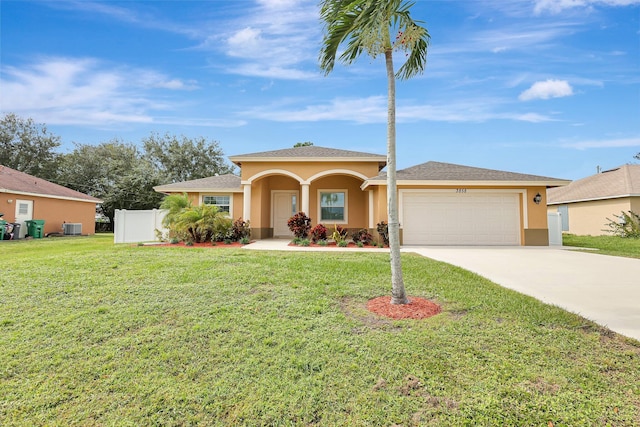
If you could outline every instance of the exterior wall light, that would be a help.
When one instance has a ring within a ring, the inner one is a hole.
[[[537,193],[533,199],[533,200],[536,204],[540,204],[542,200],[542,197],[540,193]]]

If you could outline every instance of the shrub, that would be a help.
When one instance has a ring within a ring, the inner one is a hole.
[[[200,205],[200,206],[184,208],[174,219],[173,225],[179,236],[181,235],[185,241],[191,241],[195,243],[199,243],[208,242],[222,233],[227,233],[231,228],[231,220],[227,217],[225,212],[220,212],[216,206],[208,205]]]
[[[239,218],[233,222],[232,229],[232,234],[231,239],[234,241],[240,241],[245,238],[250,238],[250,233],[251,233],[249,221],[245,221],[241,218]]]
[[[340,247],[346,247],[348,246],[348,242],[345,240],[341,240],[337,242],[337,246]]]
[[[311,231],[311,241],[315,243],[322,240],[326,240],[327,236],[327,228],[322,224],[318,224],[312,228]]]
[[[226,240],[232,240],[233,236],[233,227],[232,220],[226,216],[222,216],[217,219],[214,225],[213,233],[211,241],[216,242],[223,242]]]
[[[624,238],[640,238],[640,215],[630,211],[627,213],[623,211],[620,215],[614,215],[618,220],[613,220],[609,218],[605,218],[610,222],[606,225],[610,229],[602,230]]]
[[[366,229],[360,229],[360,230],[353,232],[352,237],[353,241],[357,243],[361,243],[364,245],[369,245],[373,242],[373,237],[370,232]]]
[[[298,244],[300,246],[306,247],[310,245],[310,240],[306,238],[302,239],[301,238]]]
[[[240,243],[244,245],[249,244],[250,242],[250,238],[245,236],[246,237],[241,238]]]
[[[389,244],[389,240],[388,225],[385,221],[381,221],[381,222],[377,224],[377,231],[381,239],[384,246],[388,246]]]
[[[322,240],[318,240],[317,243],[320,246],[327,246],[328,244],[327,240],[325,239],[320,239]]]
[[[311,219],[303,212],[299,212],[287,220],[287,224],[291,232],[298,238],[303,239],[307,237],[310,231],[311,227]]]
[[[332,234],[332,239],[337,243],[335,244],[340,244],[340,242],[346,241],[347,236],[348,234],[348,230],[341,226],[336,224],[334,224],[334,230]]]

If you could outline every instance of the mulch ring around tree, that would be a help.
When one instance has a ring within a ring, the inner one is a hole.
[[[419,297],[408,297],[410,303],[406,304],[391,304],[391,296],[381,296],[368,301],[367,306],[368,310],[378,315],[394,319],[423,319],[431,317],[441,312],[441,307],[437,304],[427,299]]]

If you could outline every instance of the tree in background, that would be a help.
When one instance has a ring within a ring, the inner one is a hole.
[[[345,49],[338,59],[349,66],[364,52],[373,58],[384,54],[388,84],[387,158],[388,223],[392,278],[392,304],[408,304],[403,281],[400,254],[398,209],[396,175],[396,135],[395,78],[405,80],[423,72],[426,65],[427,50],[430,39],[428,31],[411,18],[409,10],[414,3],[403,0],[322,0],[321,5],[321,18],[326,25],[320,57],[320,65],[327,75],[333,70],[339,47],[346,42]],[[406,61],[395,74],[394,70],[393,54],[395,50],[405,51]]]
[[[633,157],[635,158],[639,160],[640,160],[640,153],[637,154]]]
[[[299,147],[312,146],[314,145],[313,142],[307,141],[305,142],[300,142],[296,143],[293,147],[295,148]]]
[[[58,154],[54,150],[60,146],[60,137],[50,134],[44,124],[35,124],[31,118],[24,119],[12,113],[7,113],[0,121],[0,164],[43,179],[52,179],[56,174]]]
[[[149,209],[158,207],[163,196],[152,189],[161,183],[160,175],[151,162],[145,160],[136,146],[116,140],[95,145],[77,144],[73,152],[61,156],[61,160],[56,182],[65,186],[103,200],[101,207],[103,214],[109,218],[112,225],[116,209]]]
[[[148,160],[159,173],[164,184],[184,181],[232,173],[234,168],[226,163],[222,151],[217,142],[201,137],[190,139],[183,135],[179,137],[168,133],[163,136],[157,133],[153,133],[147,138],[143,139],[144,158]]]

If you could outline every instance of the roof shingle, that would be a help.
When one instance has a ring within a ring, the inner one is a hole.
[[[590,200],[605,199],[632,196],[640,196],[640,165],[624,165],[617,168],[605,171],[573,182],[567,186],[548,190],[547,194],[548,200],[548,204],[556,204]]]
[[[204,191],[226,190],[227,191],[239,191],[242,189],[241,184],[241,178],[232,174],[226,174],[224,175],[214,176],[193,180],[163,185],[154,187],[154,190],[159,192]]]
[[[319,159],[329,159],[333,160],[346,159],[360,159],[370,161],[377,161],[386,165],[386,155],[375,154],[362,152],[315,146],[302,146],[290,148],[270,151],[229,156],[229,159],[236,164],[240,164],[243,160],[280,160],[284,159],[302,161],[316,161]]]
[[[415,166],[397,171],[397,181],[489,181],[546,182],[559,181],[558,185],[562,185],[566,180],[548,177],[518,173],[474,167],[431,161]],[[386,173],[382,173],[372,180],[386,179]]]
[[[97,203],[103,202],[96,198],[51,182],[8,167],[0,165],[0,191],[9,193],[13,192],[18,193],[24,193],[47,197],[71,199]]]

